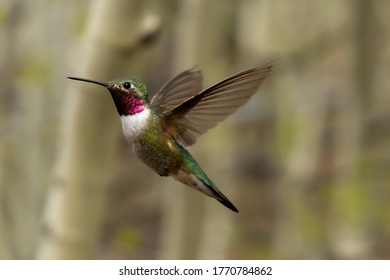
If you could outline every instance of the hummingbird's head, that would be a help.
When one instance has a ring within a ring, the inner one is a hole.
[[[145,85],[139,81],[134,79],[126,78],[116,79],[112,81],[108,82],[102,82],[88,79],[73,77],[67,77],[70,79],[92,83],[100,85],[106,87],[110,92],[116,106],[119,115],[121,116],[134,115],[143,111],[148,105],[148,98],[147,89]]]

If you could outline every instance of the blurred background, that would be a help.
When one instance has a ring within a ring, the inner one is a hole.
[[[233,0],[98,0],[94,1],[60,0],[0,0],[0,259],[390,259],[390,40],[389,1]],[[133,156],[123,137],[120,121],[110,96],[105,89],[68,80],[66,76],[77,76],[105,81],[128,75],[145,81],[152,95],[173,76],[197,64],[203,71],[205,88],[236,72],[274,60],[274,70],[250,102],[218,126],[199,138],[190,151],[213,181],[240,210],[239,214],[233,213],[215,201],[169,178],[161,178]]]

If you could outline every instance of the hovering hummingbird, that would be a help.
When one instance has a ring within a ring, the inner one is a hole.
[[[202,72],[196,67],[183,72],[165,84],[150,101],[146,86],[138,80],[129,78],[116,79],[110,82],[104,82],[74,77],[67,77],[70,79],[97,84],[107,88],[110,92],[121,120],[124,135],[128,143],[132,145],[134,153],[147,165],[161,176],[172,176],[177,180],[215,199],[233,211],[239,211],[208,177],[186,148],[197,142],[197,138],[248,101],[271,71],[273,63],[269,63],[262,66],[251,68],[229,77],[202,91]]]

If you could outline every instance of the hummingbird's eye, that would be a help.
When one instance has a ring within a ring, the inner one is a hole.
[[[124,88],[126,89],[130,89],[131,87],[131,83],[127,82],[126,81],[123,85]]]

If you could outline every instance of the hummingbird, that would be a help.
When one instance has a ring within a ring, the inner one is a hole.
[[[272,62],[261,66],[248,69],[231,76],[203,90],[203,75],[197,66],[181,73],[169,81],[150,99],[146,85],[138,80],[131,78],[120,78],[109,82],[105,82],[76,77],[67,77],[70,79],[99,85],[105,87],[110,92],[120,118],[124,135],[127,141],[132,147],[133,151],[144,163],[161,176],[171,176],[182,183],[203,193],[215,199],[231,210],[238,213],[238,209],[233,204],[216,186],[206,174],[190,153],[187,148],[194,144],[199,136],[223,120],[249,100],[272,70]]]

